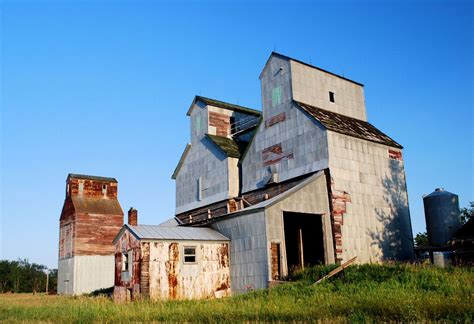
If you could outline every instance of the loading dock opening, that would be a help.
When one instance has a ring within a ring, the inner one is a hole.
[[[290,272],[296,269],[304,269],[305,266],[311,266],[319,264],[324,264],[324,247],[322,221],[321,215],[289,212],[283,212],[286,253],[287,265]]]

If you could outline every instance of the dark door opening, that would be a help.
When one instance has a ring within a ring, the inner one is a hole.
[[[322,224],[322,219],[321,215],[289,212],[283,212],[286,252],[288,269],[290,272],[295,269],[300,269],[306,266],[311,266],[320,264],[324,264],[324,246]]]

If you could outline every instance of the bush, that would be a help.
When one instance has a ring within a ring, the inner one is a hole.
[[[113,295],[114,289],[113,285],[112,287],[95,290],[88,295],[92,297],[103,296],[110,297],[110,299]]]

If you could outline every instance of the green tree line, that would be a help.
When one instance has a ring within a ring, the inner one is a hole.
[[[16,261],[0,260],[0,293],[13,292],[18,293],[27,292],[34,293],[46,291],[47,272],[49,272],[48,285],[48,292],[55,292],[57,285],[57,269],[48,270],[46,266],[39,264],[31,263],[26,259],[19,259]]]

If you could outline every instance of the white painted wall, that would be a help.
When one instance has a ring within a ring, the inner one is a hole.
[[[243,173],[243,193],[264,187],[266,181],[271,173],[278,173],[280,182],[305,174],[327,168],[328,162],[327,142],[325,130],[321,125],[308,116],[291,101],[291,74],[289,61],[277,57],[271,57],[261,75],[261,79],[263,114],[263,119],[242,163]],[[263,166],[262,153],[263,149],[281,143],[283,152],[293,152],[293,158],[286,158],[270,166]],[[286,120],[269,127],[265,127],[265,120],[284,112]]]
[[[77,295],[88,293],[98,289],[114,287],[114,276],[115,266],[114,255],[100,256],[102,255],[94,255],[92,256],[76,256],[72,258],[64,259],[59,261],[58,270],[58,294]],[[69,283],[64,281],[69,279]]]
[[[351,117],[366,121],[367,120],[366,113],[364,91],[363,86],[357,84],[298,62],[291,60],[291,74],[292,96],[294,100],[323,109]],[[329,100],[329,92],[333,92],[335,96],[335,101],[334,103]]]
[[[59,260],[58,265],[58,280],[57,293],[61,295],[72,295],[74,291],[74,258],[63,259]]]
[[[180,213],[226,199],[229,194],[228,174],[229,170],[228,161],[226,155],[217,148],[205,135],[208,131],[208,112],[206,108],[196,104],[191,113],[191,147],[180,169],[176,178],[176,214]],[[201,176],[201,200],[198,199],[198,180]]]
[[[251,214],[242,215],[217,221],[210,226],[230,239],[230,273],[232,290],[234,294],[238,294],[248,292],[249,290],[265,288],[268,286],[267,245],[265,230],[265,220],[264,211],[257,211]]]
[[[399,150],[387,146],[328,131],[329,155],[330,172],[334,182],[335,189],[348,192],[352,202],[347,204],[347,212],[343,217],[342,235],[343,253],[344,262],[356,255],[359,262],[376,262],[386,259],[406,259],[413,256],[413,243],[404,168],[404,162],[390,159],[388,155],[388,149]]]

